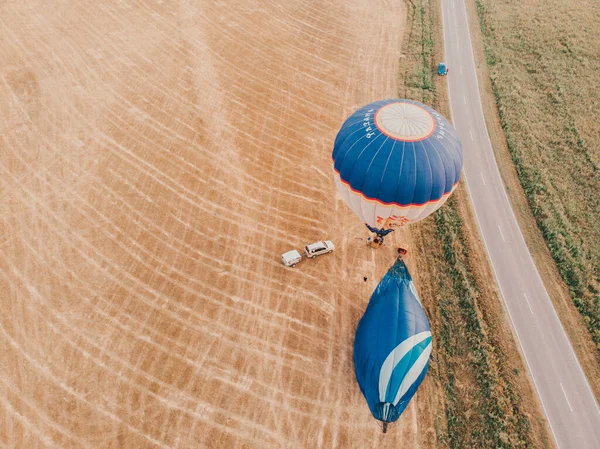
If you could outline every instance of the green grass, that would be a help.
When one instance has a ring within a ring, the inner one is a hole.
[[[600,351],[600,169],[600,126],[597,119],[600,108],[600,84],[597,77],[600,72],[600,55],[597,50],[600,27],[597,17],[597,3],[585,0],[575,7],[566,1],[534,2],[476,0],[486,59],[490,71],[493,93],[508,147],[532,213],[576,307],[581,314],[595,343]]]
[[[409,28],[404,40],[404,54],[401,89],[400,96],[421,101],[427,104],[433,103],[436,97],[435,80],[435,74],[434,70],[437,65],[434,52],[435,38],[434,17],[431,13],[432,7],[435,3],[429,0],[415,0],[409,7],[407,24]]]
[[[447,358],[441,361],[449,378],[444,382],[448,401],[451,405],[447,411],[449,448],[489,447],[500,448],[531,448],[529,419],[521,412],[521,400],[512,386],[512,377],[516,372],[503,365],[501,348],[496,347],[491,336],[490,326],[480,308],[479,302],[480,292],[469,266],[469,257],[463,223],[459,215],[456,200],[452,198],[434,216],[434,230],[443,253],[443,261],[438,268],[442,299],[439,305],[443,318],[443,324],[439,339]],[[478,412],[476,416],[468,418],[464,408],[469,404],[462,404],[463,398],[456,394],[454,372],[461,367],[464,359],[468,360],[470,371],[477,386],[477,395],[473,400]]]

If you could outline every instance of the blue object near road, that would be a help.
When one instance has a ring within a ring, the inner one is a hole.
[[[354,362],[357,381],[374,418],[385,423],[394,422],[399,418],[416,392],[426,374],[432,349],[432,338],[428,321],[405,263],[401,260],[397,260],[381,281],[372,296],[357,329],[354,344]]]
[[[446,63],[442,63],[444,62],[438,64],[438,75],[447,75],[448,71],[446,64]]]

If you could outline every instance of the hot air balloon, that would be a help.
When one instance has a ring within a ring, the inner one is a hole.
[[[342,126],[336,137],[332,154],[335,183],[344,201],[363,222],[378,232],[397,228],[423,219],[441,207],[458,184],[463,162],[461,144],[455,130],[443,116],[431,108],[419,102],[403,99],[390,99],[372,103],[363,107],[350,116]]]
[[[385,275],[372,295],[366,310],[358,325],[354,343],[354,362],[357,381],[374,418],[383,422],[383,431],[387,430],[387,424],[396,421],[401,415],[416,392],[426,374],[432,348],[432,338],[429,324],[408,270],[404,262],[399,258]]]

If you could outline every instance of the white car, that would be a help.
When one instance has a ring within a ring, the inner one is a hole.
[[[327,240],[328,241],[321,241],[313,243],[309,245],[305,246],[304,253],[307,257],[314,258],[319,255],[331,253],[334,249],[334,245],[331,241]]]
[[[287,252],[282,255],[282,262],[285,266],[289,267],[293,267],[302,260],[302,255],[296,250],[292,250]]]

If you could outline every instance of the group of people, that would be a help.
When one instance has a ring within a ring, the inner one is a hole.
[[[384,238],[380,236],[375,236],[372,238],[373,237],[368,237],[367,242],[371,247],[376,248],[377,248],[382,245],[385,245]]]
[[[371,246],[373,248],[378,248],[382,245],[385,245],[384,239],[382,236],[374,235],[376,236],[368,237],[367,242],[367,244]],[[402,259],[407,253],[408,252],[406,248],[402,247],[398,247],[397,250],[397,257],[398,259]]]

